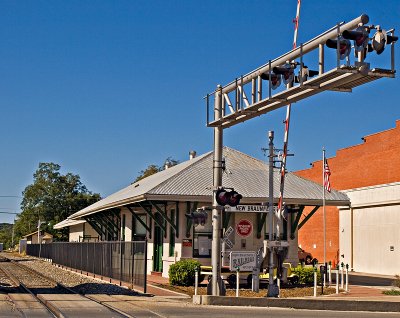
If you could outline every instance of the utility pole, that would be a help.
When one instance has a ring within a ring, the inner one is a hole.
[[[273,233],[274,210],[273,182],[274,155],[274,145],[273,141],[274,137],[274,131],[269,131],[268,135],[269,141],[269,209],[268,213],[269,233],[268,241],[269,255],[269,281],[267,297],[277,297],[279,294],[278,286],[274,284],[274,249],[271,244],[274,240]]]
[[[14,247],[14,234],[15,220],[15,216],[13,220],[12,233],[12,243],[11,246],[13,250]]]

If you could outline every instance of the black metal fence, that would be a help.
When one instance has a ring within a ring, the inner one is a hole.
[[[27,244],[27,255],[50,259],[53,263],[75,269],[118,280],[121,282],[126,282],[132,285],[141,286],[146,293],[147,249],[147,241],[121,242],[117,242],[83,242],[79,243],[71,242],[60,242],[45,244]]]

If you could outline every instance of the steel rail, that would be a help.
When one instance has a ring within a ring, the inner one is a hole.
[[[52,278],[48,277],[45,275],[33,269],[19,263],[13,260],[9,261],[18,267],[23,269],[30,273],[41,277],[46,280],[55,284],[58,288],[63,289],[67,291],[72,294],[76,294],[89,300],[97,303],[122,316],[128,318],[134,318],[134,317],[126,313],[107,304],[105,304],[95,299],[85,295],[79,293],[61,283],[58,282]],[[33,287],[29,287],[25,284],[13,274],[3,268],[1,268],[10,278],[13,282],[20,286],[24,290],[30,294],[42,304],[55,318],[59,315],[53,312],[50,306],[48,306],[30,290]]]
[[[48,306],[36,295],[31,291],[29,287],[28,287],[16,276],[7,269],[2,268],[1,270],[5,273],[6,273],[9,278],[21,289],[32,296],[35,299],[40,303],[41,303],[46,310],[54,317],[58,317],[58,315]],[[15,264],[17,263],[13,262],[11,263]],[[17,267],[19,265],[18,263]]]

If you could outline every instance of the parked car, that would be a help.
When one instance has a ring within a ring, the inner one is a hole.
[[[312,258],[313,260],[312,254],[303,250],[302,248],[298,247],[298,258],[300,262],[304,262],[305,264],[310,265],[312,262]]]

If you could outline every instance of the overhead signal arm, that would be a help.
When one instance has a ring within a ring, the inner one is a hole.
[[[347,23],[341,23],[309,41],[232,82],[220,89],[223,102],[222,114],[218,119],[210,120],[209,113],[210,109],[207,109],[207,126],[226,128],[253,118],[327,90],[343,92],[350,92],[356,87],[383,77],[395,77],[394,60],[394,45],[399,38],[393,35],[393,30],[385,31],[378,26],[367,26],[369,19],[367,15],[363,15]],[[378,54],[382,53],[386,46],[391,44],[391,67],[386,69],[372,68],[364,60],[368,51],[373,50]],[[324,45],[336,50],[337,67],[324,72]],[[304,65],[303,58],[307,54],[317,49],[320,51],[319,60],[314,64],[319,65],[319,72]],[[354,46],[358,59],[351,65],[350,60],[351,41],[354,41]],[[281,83],[293,83],[293,87],[286,87],[272,95],[271,90],[277,89]],[[263,97],[262,90],[263,82],[270,87],[268,96]],[[368,32],[372,29],[377,29],[375,34],[370,40]],[[207,95],[207,108],[211,107],[209,99],[215,92]],[[245,91],[247,87],[251,94],[251,99],[247,98]],[[234,106],[230,100],[233,94],[236,102]],[[288,63],[299,58],[301,63],[296,62]],[[345,65],[339,62],[346,59]]]

